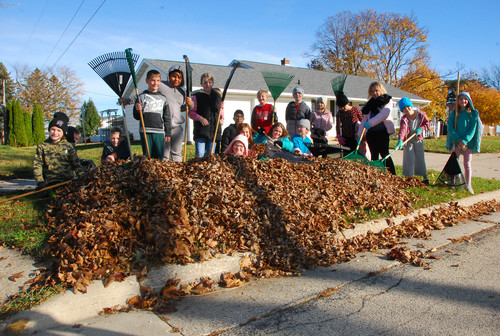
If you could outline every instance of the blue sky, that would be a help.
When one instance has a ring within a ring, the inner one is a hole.
[[[428,40],[432,66],[440,72],[445,72],[461,64],[468,70],[479,72],[491,64],[498,64],[500,57],[500,26],[498,22],[500,7],[498,0],[454,1],[442,0],[400,1],[298,1],[294,0],[282,1],[223,1],[94,0],[43,0],[0,0],[0,30],[2,35],[0,49],[0,60],[15,77],[14,67],[26,65],[32,68],[52,66],[60,58],[57,64],[71,67],[86,86],[84,100],[92,98],[99,111],[116,107],[117,96],[86,63],[102,54],[131,48],[143,58],[149,58],[182,61],[182,55],[187,54],[192,62],[225,65],[234,59],[238,59],[277,64],[285,57],[291,61],[291,66],[305,67],[309,60],[305,55],[315,41],[315,33],[327,17],[343,11],[357,12],[366,9],[373,9],[379,12],[395,12],[408,15],[412,13],[417,17],[419,24],[429,29]],[[102,6],[68,50],[63,52],[101,5]],[[56,48],[56,43],[81,4],[81,8]]]

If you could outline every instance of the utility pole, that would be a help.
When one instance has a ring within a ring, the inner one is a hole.
[[[5,93],[6,95],[5,84],[5,79],[2,79],[2,101],[1,106],[4,107],[6,106]]]
[[[87,144],[86,139],[85,122],[85,110],[83,104],[81,108],[82,122],[84,137],[84,142],[86,146]]]
[[[5,118],[6,110],[6,100],[5,96],[6,92],[6,88],[5,87],[6,83],[5,79],[1,79],[2,87],[2,99],[0,107],[0,117],[1,122],[0,127],[0,144],[3,144],[2,145],[6,143],[5,130],[5,125],[6,116]]]

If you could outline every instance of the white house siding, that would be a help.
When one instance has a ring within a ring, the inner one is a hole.
[[[259,104],[256,95],[257,90],[253,93],[249,92],[245,93],[238,92],[234,93],[228,91],[224,104],[225,117],[222,130],[234,122],[233,119],[234,110],[241,109],[244,113],[246,123],[250,124],[251,117],[251,113],[254,107]],[[286,108],[289,102],[293,101],[293,97],[289,95],[284,95],[279,97],[276,103],[278,120],[286,125],[285,118],[285,114]],[[139,140],[139,122],[133,118],[132,105],[128,105],[126,109],[127,114],[126,119],[128,124],[129,132],[132,133],[135,140]],[[397,102],[395,102],[391,112],[391,120],[394,122],[395,128],[399,128],[401,114]],[[327,106],[333,113],[338,110],[335,104],[335,100],[327,98],[328,102]],[[192,135],[193,121],[189,118],[188,133],[188,141],[193,141]],[[336,137],[335,125],[327,134],[330,137]],[[312,109],[312,99],[306,96],[304,100],[308,106]],[[354,106],[361,108],[364,105],[354,102]],[[273,98],[270,98],[267,103],[274,104]],[[335,117],[333,122],[336,122]]]
[[[235,89],[238,85],[238,79],[230,86],[225,99],[225,116],[222,128],[223,129],[233,123],[233,112],[238,109],[243,110],[246,123],[250,123],[252,110],[258,103],[256,94],[259,89],[268,89],[265,87],[257,87],[261,84],[255,86],[255,90],[241,89]],[[312,108],[312,101],[316,99],[320,96],[327,100],[327,107],[334,115],[337,110],[334,97],[331,93],[327,95],[321,95],[312,93],[305,91],[304,100],[308,106]],[[156,60],[148,60],[142,62],[137,73],[138,79],[139,93],[143,91],[147,88],[145,77],[148,70],[157,67],[153,64]],[[283,92],[276,103],[278,118],[280,122],[285,123],[285,113],[286,107],[290,101],[293,101],[293,97],[290,91]],[[135,140],[139,140],[139,122],[133,118],[132,105],[126,106],[126,121],[130,132],[133,136]],[[406,92],[399,92],[393,97],[394,105],[391,112],[391,118],[397,129],[399,126],[400,114],[397,101],[401,98],[396,95],[406,94]],[[360,96],[361,97],[349,97],[353,104],[353,106],[362,107],[366,102],[368,98]],[[368,85],[369,81],[365,78],[352,76],[347,84],[357,81],[361,85]],[[188,141],[193,141],[192,136],[193,122],[190,118],[188,121]],[[131,96],[136,96],[129,82],[125,93]],[[157,68],[162,74],[162,79],[166,79],[166,75],[164,71],[169,68],[165,66],[164,70]],[[328,134],[329,137],[334,137],[336,132],[334,127]],[[419,104],[413,96],[412,100],[416,108]],[[274,104],[273,98],[269,96],[268,103]],[[214,66],[215,71],[219,71],[220,66]],[[193,87],[193,91],[201,89],[200,87]],[[354,91],[355,87],[347,90]],[[305,75],[299,75],[306,79]],[[206,65],[195,65],[198,66],[208,66]],[[157,63],[161,67],[161,62]],[[302,71],[307,69],[297,69]]]

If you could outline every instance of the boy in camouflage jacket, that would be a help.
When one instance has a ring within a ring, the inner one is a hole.
[[[83,171],[75,150],[71,144],[64,138],[67,131],[69,118],[62,112],[56,112],[54,118],[49,124],[49,137],[42,143],[38,145],[34,158],[33,165],[35,180],[37,184],[37,188],[41,189],[47,186],[79,177],[83,176]]]

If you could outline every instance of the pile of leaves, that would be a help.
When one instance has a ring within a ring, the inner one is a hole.
[[[263,162],[249,158],[229,156],[211,156],[182,164],[139,158],[125,165],[106,164],[83,179],[59,190],[47,213],[50,238],[47,253],[56,260],[57,278],[68,285],[83,288],[93,279],[106,278],[118,272],[129,272],[134,261],[141,259],[183,264],[206,260],[219,253],[250,251],[259,257],[259,266],[286,271],[316,265],[330,265],[345,257],[339,239],[341,230],[353,227],[353,221],[365,221],[370,211],[384,213],[389,216],[406,213],[411,210],[412,200],[403,192],[406,187],[421,185],[418,180],[385,174],[371,167],[348,161],[328,159],[313,159],[311,164],[295,164],[279,159]]]

